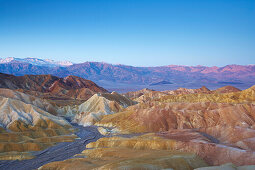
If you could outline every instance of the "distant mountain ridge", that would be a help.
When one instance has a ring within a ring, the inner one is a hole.
[[[28,63],[34,65],[42,66],[53,67],[60,66],[64,67],[72,65],[73,63],[69,61],[55,61],[50,59],[46,59],[30,58],[23,58],[25,59],[20,58],[8,57],[9,58],[1,59],[0,57],[0,64],[9,63]]]
[[[164,84],[160,83],[152,88],[159,90],[175,89],[179,87],[192,88],[198,88],[204,85],[210,88],[216,88],[221,87],[224,85],[235,84],[235,86],[241,89],[249,88],[251,85],[255,84],[255,65],[228,65],[223,67],[191,66],[186,66],[174,65],[151,67],[138,67],[123,65],[116,65],[100,62],[86,62],[77,64],[57,65],[37,64],[42,60],[33,58],[33,62],[27,62],[27,59],[16,59],[9,62],[0,62],[0,72],[4,73],[17,75],[34,74],[36,75],[41,74],[49,74],[60,77],[65,77],[69,75],[73,75],[91,80],[111,91],[113,90],[120,91],[133,91],[144,88],[149,87],[150,84],[154,84],[160,82],[170,82],[173,84]],[[50,62],[54,64],[54,61]]]
[[[151,86],[158,85],[171,84],[173,83],[166,81],[162,81],[155,83],[149,85]]]

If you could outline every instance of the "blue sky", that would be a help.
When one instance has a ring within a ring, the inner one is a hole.
[[[97,61],[102,61],[110,63],[131,65],[138,66],[152,66],[176,64],[179,65],[196,65],[221,66],[229,64],[255,64],[255,0],[8,0],[7,0],[0,0],[0,57],[18,57],[23,58],[27,57],[48,58],[56,60],[69,60],[74,62]]]

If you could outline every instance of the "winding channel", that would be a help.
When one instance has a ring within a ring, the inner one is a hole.
[[[33,159],[23,160],[0,161],[0,170],[25,170],[36,169],[48,163],[57,161],[61,161],[72,158],[75,155],[80,153],[87,148],[84,147],[88,144],[88,143],[97,141],[99,138],[104,137],[98,131],[96,126],[92,126],[84,127],[76,124],[72,124],[74,127],[79,129],[75,134],[81,139],[77,139],[73,142],[63,142],[48,148],[42,151],[35,152],[34,155],[35,156]]]

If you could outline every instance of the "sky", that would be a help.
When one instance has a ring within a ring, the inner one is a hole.
[[[255,64],[255,0],[8,0],[7,0],[0,0],[0,58],[11,57],[16,57],[20,58],[33,57],[45,59],[47,58],[55,60],[66,60],[78,63],[89,61],[94,61],[137,66],[185,65],[193,65],[222,66],[230,64]]]

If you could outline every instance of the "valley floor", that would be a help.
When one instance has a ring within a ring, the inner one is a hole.
[[[33,159],[23,160],[1,161],[0,162],[0,169],[7,170],[5,169],[12,170],[18,170],[16,169],[23,170],[36,169],[45,164],[56,161],[62,161],[71,158],[75,155],[82,152],[85,148],[85,147],[88,143],[97,141],[98,139],[102,137],[102,136],[98,131],[96,126],[92,126],[84,127],[76,124],[72,124],[74,127],[79,129],[78,132],[74,133],[81,139],[77,139],[73,142],[64,142],[48,148],[42,151],[35,152],[34,155],[35,156]]]

